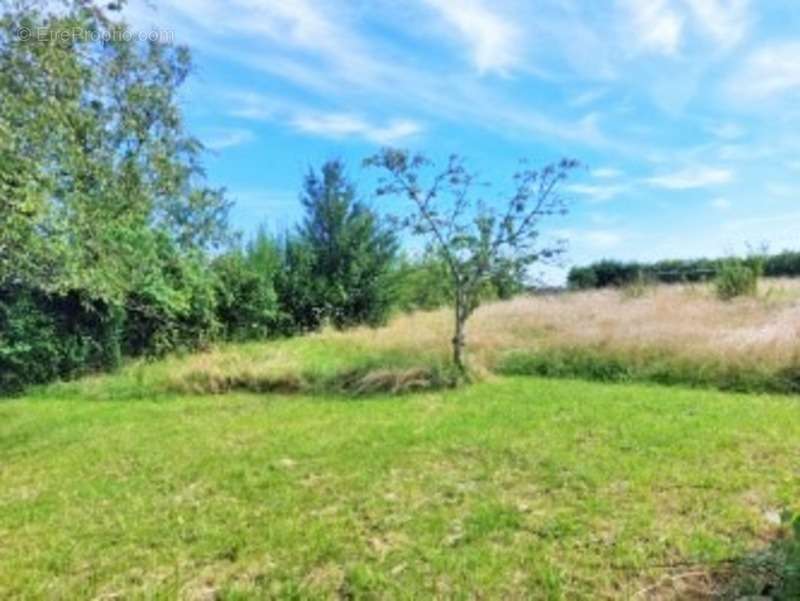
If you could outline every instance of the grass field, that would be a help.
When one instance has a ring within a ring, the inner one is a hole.
[[[759,296],[722,304],[705,287],[666,287],[637,291],[601,291],[490,304],[480,309],[468,329],[469,356],[477,384],[450,389],[447,365],[450,316],[446,311],[400,316],[382,330],[331,331],[289,340],[224,346],[199,354],[131,364],[119,372],[31,390],[25,397],[0,402],[0,598],[99,599],[403,598],[700,599],[759,592],[783,570],[780,513],[800,509],[800,399],[790,395],[745,394],[629,383],[644,380],[722,388],[791,391],[799,380],[796,315],[800,288],[781,281],[764,284]],[[513,376],[509,373],[569,376],[628,382],[619,384]]]
[[[707,286],[662,286],[636,290],[602,290],[541,297],[522,297],[511,301],[491,303],[481,307],[467,325],[468,361],[478,379],[488,374],[552,376],[614,382],[650,382],[737,391],[800,394],[800,285],[790,280],[765,280],[757,297],[746,297],[727,302],[719,301]],[[199,394],[238,391],[366,394],[440,388],[451,379],[447,367],[452,324],[450,310],[398,316],[384,328],[329,331],[295,339],[219,347],[209,352],[153,364],[135,363],[118,376],[92,378],[67,386],[71,394],[92,398],[132,395],[147,398],[166,393]]]
[[[800,499],[798,399],[791,397],[750,396],[637,385],[613,385],[527,378],[491,378],[468,388],[411,395],[357,398],[236,394],[132,400],[94,399],[58,387],[0,404],[0,598],[176,598],[199,599],[292,598],[468,598],[621,599],[705,598],[730,580],[733,561],[768,546],[778,529],[774,516]]]

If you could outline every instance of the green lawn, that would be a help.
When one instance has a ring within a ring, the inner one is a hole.
[[[459,390],[394,397],[352,399],[238,394],[117,401],[91,400],[48,393],[0,403],[0,598],[327,598],[331,597],[625,599],[669,574],[715,564],[764,547],[775,529],[764,513],[795,506],[800,498],[800,400],[790,397],[730,395],[717,392],[520,378],[498,378]]]

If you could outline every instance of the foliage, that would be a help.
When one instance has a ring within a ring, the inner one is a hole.
[[[452,303],[454,297],[452,283],[448,273],[447,265],[444,261],[429,253],[415,260],[410,259],[404,256],[399,259],[393,269],[392,278],[393,282],[392,286],[394,303],[395,307],[402,311],[409,313],[420,310],[432,310]]]
[[[773,255],[759,252],[743,258],[672,260],[664,260],[652,263],[626,262],[611,260],[604,260],[585,266],[572,267],[568,276],[568,283],[571,289],[585,289],[609,287],[620,287],[635,281],[640,275],[649,281],[665,283],[686,282],[700,282],[712,280],[724,265],[737,264],[751,265],[756,256],[760,262],[763,275],[767,277],[800,277],[800,252],[784,251]]]
[[[741,296],[754,296],[757,292],[759,278],[762,272],[762,263],[750,260],[746,262],[740,261],[725,261],[721,263],[714,281],[714,286],[717,296],[723,300],[729,300]]]
[[[215,259],[213,265],[217,297],[217,318],[223,329],[223,337],[227,340],[241,341],[266,338],[286,330],[286,318],[280,311],[274,282],[281,267],[281,255],[277,242],[268,236],[262,228],[244,251],[235,249]]]
[[[481,184],[476,174],[468,170],[460,157],[452,155],[444,168],[431,176],[430,183],[425,187],[422,182],[428,170],[436,166],[423,155],[412,155],[405,151],[389,148],[365,160],[365,165],[379,169],[382,173],[376,195],[405,198],[412,206],[412,212],[402,220],[402,224],[426,240],[427,250],[444,261],[452,287],[455,328],[453,339],[453,360],[458,369],[464,370],[465,323],[480,304],[487,288],[493,282],[516,281],[534,262],[551,260],[562,252],[562,246],[557,242],[543,244],[540,239],[541,222],[546,218],[566,213],[566,206],[558,187],[579,164],[567,158],[538,170],[525,166],[513,176],[513,192],[501,201],[502,207],[499,211],[484,201],[475,191]]]
[[[780,588],[776,597],[787,601],[791,599],[796,599],[800,598],[800,515],[788,512],[783,516],[786,524],[789,530],[788,537],[782,546],[784,554],[781,573],[781,581]]]
[[[295,320],[303,329],[316,329],[327,320],[339,328],[361,324],[377,325],[385,321],[391,306],[389,283],[390,268],[397,250],[397,241],[392,231],[362,202],[357,200],[355,187],[347,178],[342,161],[332,160],[325,163],[318,174],[313,168],[305,177],[301,201],[306,211],[306,216],[294,239],[288,242],[286,255],[288,276],[283,288],[286,309],[292,312]]]
[[[433,310],[453,303],[455,297],[452,279],[449,274],[446,261],[432,253],[427,253],[415,260],[404,256],[399,259],[393,267],[391,287],[394,307],[405,312],[413,312],[419,310]],[[481,300],[507,300],[525,291],[525,273],[516,271],[502,265],[496,272],[487,278],[480,294]]]
[[[0,141],[0,187],[5,201],[0,208],[0,283],[23,281],[53,291],[81,290],[97,299],[120,302],[138,286],[140,258],[135,246],[149,229],[164,232],[183,249],[199,249],[222,240],[227,203],[221,192],[203,187],[199,143],[185,132],[176,94],[192,68],[188,50],[152,38],[146,42],[126,33],[126,26],[113,18],[113,11],[82,0],[72,0],[56,13],[48,2],[24,1],[5,11],[0,22]],[[16,37],[21,28],[37,33],[29,41]]]
[[[123,333],[123,316],[117,307],[100,302],[86,300],[78,292],[64,295],[44,293],[40,290],[19,285],[0,289],[0,394],[17,392],[30,384],[44,383],[57,378],[73,377],[95,370],[115,368],[120,365]]]
[[[168,352],[205,348],[218,336],[220,327],[216,315],[216,301],[214,281],[209,275],[209,269],[203,256],[195,253],[183,253],[164,238],[157,263],[160,268],[152,270],[151,275],[137,291],[129,295],[126,301],[125,353],[130,356],[153,355],[162,355]]]
[[[203,346],[217,334],[213,283],[205,252],[227,240],[226,217],[228,203],[222,191],[205,187],[200,159],[202,146],[185,131],[176,93],[192,69],[188,50],[150,37],[146,42],[129,33],[116,14],[120,2],[102,6],[88,0],[67,0],[57,7],[43,0],[24,0],[5,4],[0,21],[0,310],[3,316],[4,389],[117,365],[120,353],[138,355]],[[17,35],[22,29],[35,33],[26,40]]]

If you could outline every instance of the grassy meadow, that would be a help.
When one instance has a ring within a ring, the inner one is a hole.
[[[577,599],[680,598],[693,591],[707,595],[724,589],[734,561],[761,550],[778,531],[774,516],[796,502],[800,488],[797,471],[799,428],[796,398],[738,395],[638,385],[612,385],[528,378],[499,378],[462,389],[403,396],[376,396],[359,398],[240,394],[117,401],[43,394],[0,403],[0,598],[174,598],[197,599],[292,598],[514,598]]]
[[[763,281],[758,295],[721,302],[706,285],[681,285],[587,291],[548,296],[528,296],[481,306],[467,326],[468,361],[477,380],[492,375],[527,375],[590,379],[608,382],[651,382],[746,392],[800,393],[800,282],[776,279]],[[220,346],[207,352],[154,363],[133,362],[121,375],[101,376],[65,385],[65,390],[98,399],[111,395],[198,394],[238,391],[366,394],[443,388],[452,379],[448,369],[453,322],[450,309],[397,316],[384,329],[360,328],[340,332],[332,329],[296,339]]]
[[[799,287],[787,281],[765,282],[759,297],[721,303],[705,287],[665,287],[633,291],[610,290],[521,299],[483,306],[470,324],[468,342],[476,383],[450,389],[447,362],[450,316],[446,311],[400,316],[380,330],[331,331],[282,341],[222,346],[205,353],[130,364],[118,373],[32,389],[26,396],[0,402],[0,598],[50,599],[455,598],[616,599],[708,599],[762,593],[781,567],[773,548],[786,532],[780,518],[783,511],[799,509],[800,406],[795,395],[731,393],[713,389],[733,382],[765,391],[764,383],[795,368]],[[631,382],[658,378],[669,383],[711,384],[702,389]],[[586,379],[531,378],[536,373]],[[646,371],[656,358],[661,372]]]

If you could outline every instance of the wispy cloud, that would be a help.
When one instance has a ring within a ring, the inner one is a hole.
[[[597,111],[576,119],[565,115],[561,109],[504,94],[497,86],[454,70],[440,71],[433,62],[420,63],[420,56],[405,49],[401,52],[391,41],[371,35],[364,22],[372,18],[385,19],[384,25],[401,33],[402,12],[390,3],[376,3],[375,13],[328,0],[286,2],[282,0],[232,0],[228,5],[210,0],[162,0],[152,18],[181,28],[180,40],[189,39],[197,48],[243,67],[253,73],[268,73],[270,88],[277,82],[294,93],[299,91],[306,106],[324,105],[329,112],[355,114],[371,123],[382,123],[388,110],[406,121],[422,122],[437,119],[462,127],[470,125],[508,137],[533,136],[546,140],[558,140],[595,147],[618,148],[624,145],[618,137],[612,141],[601,133]],[[490,5],[488,0],[454,3],[441,0],[422,0],[429,11],[435,3],[442,26],[430,25],[419,34],[430,46],[422,46],[428,54],[438,40],[432,32],[448,26],[453,34],[468,45],[472,69],[484,73],[509,73],[516,69],[528,73],[537,70],[524,60],[526,37],[522,21],[503,16],[503,8],[513,15],[505,1]],[[258,119],[275,119],[276,112],[291,121],[295,114],[284,106],[276,107],[255,98],[238,104],[237,116]],[[418,7],[408,9],[415,19],[425,15]],[[408,126],[389,133],[406,131]]]
[[[628,187],[620,185],[604,185],[582,184],[573,184],[566,187],[567,191],[583,196],[594,202],[603,202],[611,200],[623,193]]]
[[[738,139],[742,137],[746,134],[746,130],[741,126],[735,123],[725,122],[711,127],[709,130],[714,136],[722,140],[730,141]]]
[[[716,43],[726,49],[736,46],[744,39],[751,25],[750,4],[749,0],[685,0],[694,16],[699,28],[709,34]]]
[[[571,107],[580,108],[590,105],[600,100],[608,94],[608,90],[604,89],[595,89],[577,95],[571,98],[568,103]]]
[[[596,178],[605,179],[613,179],[621,177],[623,173],[620,169],[605,167],[607,168],[597,168],[591,170],[591,175]]]
[[[728,169],[701,166],[697,167],[689,167],[681,170],[652,177],[646,180],[651,186],[672,190],[683,190],[708,187],[730,183],[733,179],[733,173]]]
[[[800,198],[800,187],[786,183],[771,182],[766,185],[766,189],[770,196],[788,198],[793,196]]]
[[[795,211],[777,215],[772,215],[764,217],[757,217],[738,219],[728,221],[722,224],[722,228],[728,231],[734,231],[751,230],[759,226],[775,226],[779,225],[796,231],[798,223],[800,225],[800,212]]]
[[[211,150],[218,151],[237,146],[253,141],[256,138],[252,131],[245,129],[219,129],[210,131],[206,135],[202,136],[205,146]]]
[[[632,36],[640,50],[667,55],[674,55],[678,52],[681,41],[684,23],[684,17],[673,8],[668,0],[618,0],[619,5],[628,18]]]
[[[792,92],[800,92],[800,40],[775,43],[764,46],[751,53],[746,59],[743,66],[728,82],[727,88],[730,95],[735,99],[748,101],[774,98]]]
[[[625,239],[624,234],[618,230],[598,228],[600,229],[564,229],[554,232],[558,237],[567,241],[572,245],[579,245],[590,250],[607,250],[619,246]]]
[[[422,131],[422,126],[413,120],[393,120],[381,125],[372,123],[357,115],[345,113],[298,115],[291,121],[291,125],[301,132],[333,138],[343,138],[356,136],[378,144],[392,144],[401,141]]]
[[[490,7],[496,4],[486,4],[480,0],[460,0],[456,2],[449,0],[425,0],[426,3],[436,10],[445,21],[468,46],[471,61],[480,73],[497,72],[505,75],[521,62],[520,52],[523,40],[522,32],[516,23],[504,17]]]
[[[716,210],[723,211],[727,211],[732,207],[732,203],[726,198],[722,197],[718,197],[710,200],[710,206]]]
[[[249,91],[233,90],[223,94],[231,116],[245,119],[272,122],[293,128],[301,133],[336,139],[357,138],[378,144],[393,144],[422,133],[425,127],[419,122],[409,118],[373,119],[352,111],[321,110],[302,103]]]

